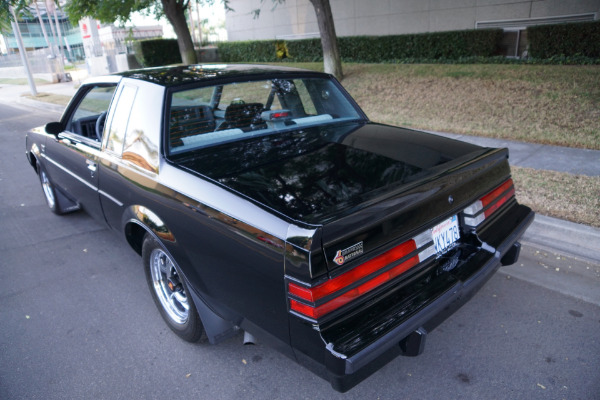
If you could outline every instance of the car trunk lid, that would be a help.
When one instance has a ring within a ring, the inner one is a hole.
[[[333,222],[361,215],[360,211],[371,208],[372,204],[387,204],[386,200],[396,202],[401,193],[410,193],[414,199],[432,195],[421,191],[417,186],[440,177],[446,170],[460,166],[486,154],[490,150],[473,145],[423,132],[371,123],[357,123],[333,124],[260,136],[242,141],[201,149],[172,159],[179,165],[202,175],[296,222],[314,225],[329,225],[334,231],[339,224]],[[426,190],[436,190],[433,184]],[[412,197],[404,197],[404,203]]]

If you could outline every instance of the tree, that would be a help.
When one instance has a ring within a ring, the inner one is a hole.
[[[341,62],[341,58],[331,9],[329,0],[310,0],[315,10],[320,33],[322,47],[324,60],[324,71],[333,75],[339,80],[343,79],[343,74]]]
[[[324,62],[324,71],[333,75],[340,81],[343,77],[343,72],[341,62],[341,56],[335,30],[334,22],[329,0],[310,0],[315,10],[321,40]],[[272,0],[274,5],[273,9],[278,5],[286,1],[284,0]],[[260,14],[260,8],[252,11],[256,19]],[[226,9],[233,10],[226,5]],[[261,0],[261,4],[265,1]]]
[[[29,0],[0,0],[0,33],[6,33],[12,30],[11,22],[15,21],[14,20],[13,13],[12,9],[19,16],[23,11],[27,12],[29,10],[27,8],[29,4]]]
[[[191,0],[105,0],[101,1],[93,0],[68,0],[65,8],[71,20],[76,23],[81,19],[85,17],[91,17],[105,23],[111,23],[116,21],[125,22],[129,20],[133,12],[140,11],[145,11],[154,12],[157,18],[164,15],[172,26],[177,37],[177,41],[182,60],[184,64],[192,64],[197,63],[197,58],[185,14]],[[215,0],[205,0],[201,2],[212,3]]]

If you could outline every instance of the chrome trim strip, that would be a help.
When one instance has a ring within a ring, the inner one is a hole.
[[[104,196],[115,203],[116,204],[120,207],[124,206],[123,205],[123,203],[118,200],[102,190],[98,190],[98,193]]]
[[[216,211],[229,216],[239,221],[255,227],[260,226],[262,231],[281,240],[286,240],[290,224],[274,213],[266,211],[246,200],[224,189],[209,181],[195,176],[188,172],[170,165],[162,159],[159,167],[160,173],[157,178],[157,183]]]
[[[431,229],[428,229],[412,238],[415,242],[417,249],[418,249],[424,246],[424,245],[433,241]]]
[[[422,251],[418,253],[419,261],[420,262],[422,262],[434,255],[436,254],[435,249],[433,245],[430,246],[426,248]]]
[[[46,155],[44,153],[43,157],[50,162],[79,181],[87,186],[91,189],[98,192],[98,188],[88,182],[68,169],[57,162]]]

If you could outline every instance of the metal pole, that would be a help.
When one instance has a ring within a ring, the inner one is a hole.
[[[67,50],[70,56],[73,58],[73,54],[67,38],[67,33],[65,33],[64,40]],[[58,5],[58,9],[64,14],[64,12],[61,7],[60,5],[60,1],[56,4]],[[60,36],[60,32],[59,30],[59,34]],[[56,14],[56,9],[55,12]]]
[[[65,59],[62,41],[62,37],[60,25],[58,19],[56,8],[54,8],[54,16],[58,38],[59,47],[60,55],[60,63],[64,78],[64,57]],[[61,81],[63,80],[62,78]]]
[[[51,31],[52,35],[52,38],[55,46],[57,46],[56,50],[56,54],[53,49],[53,54],[55,54],[58,58],[60,57],[60,53],[58,49],[58,43],[52,17],[50,10],[50,6],[54,7],[54,3],[50,3],[46,2],[46,14]]]
[[[64,80],[64,56],[62,50],[61,39],[59,35],[58,39],[52,18],[53,11],[55,13],[55,5],[53,0],[46,0],[46,13],[52,33],[55,44],[56,42],[57,48],[56,54],[58,61],[58,68],[59,66],[58,78],[59,82]],[[60,28],[57,25],[56,29]]]
[[[34,1],[33,3],[39,20],[42,31],[44,37],[51,54],[54,58],[54,52],[51,44],[48,37],[44,22],[41,15],[37,1]]]
[[[22,39],[20,30],[18,24],[16,15],[14,10],[11,6],[11,11],[14,19],[11,23],[15,36],[24,68],[26,73],[30,89],[32,96],[37,96],[37,90],[31,72],[24,45]]]

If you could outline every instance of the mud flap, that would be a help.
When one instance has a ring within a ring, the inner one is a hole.
[[[192,290],[190,290],[192,297],[205,331],[207,338],[212,345],[217,344],[235,335],[239,331],[239,327],[215,314],[203,300]]]

